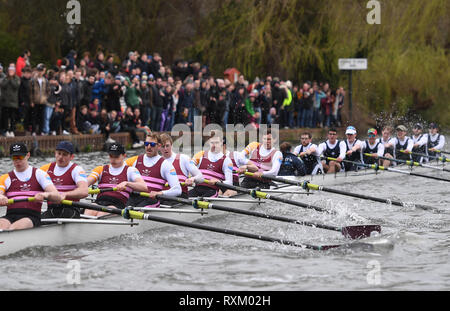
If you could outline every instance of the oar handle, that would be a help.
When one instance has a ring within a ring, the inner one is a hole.
[[[8,199],[8,201],[7,205],[11,205],[15,203],[26,202],[34,202],[35,200],[35,198],[33,197],[28,197],[30,198],[16,199]]]
[[[101,189],[97,188],[98,189],[89,189],[88,194],[94,195],[92,194],[98,194],[106,192],[109,192],[118,191],[117,188],[113,187],[115,188],[105,188]]]

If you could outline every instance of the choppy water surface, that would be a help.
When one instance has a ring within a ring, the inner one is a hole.
[[[248,239],[178,227],[170,227],[149,231],[143,234],[123,236],[100,242],[73,246],[32,248],[0,259],[0,288],[4,290],[227,290],[241,291],[258,290],[290,291],[301,290],[450,290],[450,266],[449,259],[450,235],[450,187],[448,183],[392,173],[392,178],[358,183],[342,183],[332,187],[377,196],[393,198],[435,206],[448,211],[439,214],[412,208],[394,206],[324,193],[316,193],[310,196],[294,195],[289,197],[342,211],[337,217],[277,203],[263,205],[255,210],[335,225],[363,223],[374,223],[382,225],[382,234],[385,244],[372,250],[357,248],[319,252]],[[338,233],[233,214],[224,214],[200,220],[208,225],[245,231],[314,244],[328,244],[349,242]],[[108,160],[105,153],[78,154],[76,160],[88,171]],[[80,265],[80,285],[68,285],[74,262]],[[30,164],[38,166],[51,162],[51,158],[33,158]],[[11,167],[10,159],[0,159],[1,172],[7,172]],[[428,171],[429,174],[450,177],[448,172]]]

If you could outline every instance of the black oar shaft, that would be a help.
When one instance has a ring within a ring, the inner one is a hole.
[[[410,152],[402,150],[400,152],[407,154],[420,156],[429,158],[430,159],[435,159],[444,163],[446,162],[450,162],[450,158],[448,158],[444,156],[440,157],[438,156],[434,156],[421,153],[414,152]]]
[[[316,206],[300,202],[301,201],[296,201],[284,198],[278,196],[274,196],[269,194],[258,191],[256,191],[256,194],[263,194],[262,198],[293,205],[309,209],[313,209],[320,212],[335,213],[334,211],[326,209]],[[221,183],[217,183],[218,187],[219,186],[227,187],[229,189],[234,190],[238,192],[243,192],[251,195],[254,190],[241,187],[233,186],[227,184]],[[253,174],[251,173],[246,174],[246,175],[253,178]],[[265,178],[267,177],[262,177]]]
[[[147,214],[145,214],[144,219],[150,220],[164,223],[186,227],[193,228],[206,231],[209,231],[247,238],[264,241],[280,243],[280,244],[315,250],[327,250],[327,249],[339,247],[339,245],[320,246],[303,243],[301,244],[296,242],[267,236],[244,232],[223,228],[208,226],[203,224],[195,223],[191,223],[173,219],[164,218]]]
[[[179,220],[161,217],[134,211],[129,211],[131,218],[147,220],[169,224],[186,227],[226,234],[236,236],[249,238],[257,240],[280,243],[280,244],[315,250],[326,250],[338,247],[341,245],[330,245],[320,246],[303,243],[299,243],[292,241],[261,235],[233,230],[230,229],[214,227],[196,223],[192,223]],[[119,209],[79,202],[75,202],[64,200],[61,203],[65,205],[106,212],[118,215],[123,215],[126,211]]]
[[[354,197],[362,199],[370,200],[378,202],[400,206],[405,206],[405,203],[398,201],[381,198],[344,191],[330,188],[306,182],[293,181],[288,179],[276,177],[266,176],[264,178],[274,181],[293,185],[301,187],[305,189],[308,189],[328,192],[342,195]],[[419,204],[415,204],[416,207],[426,210],[435,210],[435,208]]]
[[[341,227],[332,226],[299,220],[281,216],[265,214],[263,213],[253,211],[245,210],[219,205],[212,203],[207,202],[208,204],[207,209],[214,209],[233,213],[240,214],[273,220],[297,224],[306,226],[315,227],[323,229],[336,231],[343,232]],[[192,200],[187,199],[183,199],[165,196],[161,196],[161,199],[174,201],[187,204],[193,205],[197,204],[192,202]],[[240,187],[231,186],[226,184],[220,183],[215,184],[221,187],[230,187],[230,189],[235,189]],[[242,189],[249,190],[244,188]]]
[[[388,168],[382,166],[366,164],[364,163],[357,162],[346,160],[341,160],[344,162],[353,164],[359,166],[370,168],[377,170],[377,169],[404,174],[420,177],[432,179],[441,181],[450,182],[450,179],[443,178],[439,177],[422,174],[412,172],[408,171],[404,171],[396,169]],[[335,160],[337,159],[331,158],[326,158],[331,160]]]
[[[390,204],[398,206],[405,206],[405,203],[404,203],[400,201],[387,199],[366,195],[339,190],[321,186],[319,186],[319,190],[336,194],[349,196],[362,199],[369,200],[382,203]],[[425,210],[428,210],[435,209],[431,207],[418,204],[415,204],[415,206]]]
[[[197,208],[212,209],[239,214],[257,217],[267,219],[291,223],[306,226],[339,232],[348,238],[357,239],[369,237],[373,231],[381,232],[381,226],[377,225],[364,225],[340,227],[294,219],[282,216],[272,215],[251,211],[245,210],[219,205],[205,201],[193,200],[183,198],[160,195],[161,196],[156,196],[160,199],[191,205]],[[246,192],[248,189],[229,185],[221,183],[215,185],[231,189],[239,190]],[[148,196],[148,193],[144,193],[134,192],[135,195]]]

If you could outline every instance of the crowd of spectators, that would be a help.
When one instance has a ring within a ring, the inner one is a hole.
[[[261,124],[279,124],[281,128],[300,128],[333,127],[341,125],[341,110],[344,103],[345,92],[343,88],[332,89],[327,82],[307,81],[299,85],[270,76],[250,82],[243,75],[239,75],[237,81],[214,77],[207,66],[196,62],[176,61],[170,66],[163,64],[161,55],[133,52],[129,52],[124,61],[117,64],[117,57],[100,52],[92,58],[88,51],[80,56],[73,50],[49,68],[42,63],[33,68],[30,63],[31,51],[25,51],[15,62],[0,68],[0,134],[9,137],[14,135],[18,123],[23,124],[24,130],[31,135],[59,135],[103,133],[110,142],[109,133],[130,132],[135,148],[143,144],[135,132],[170,131],[175,124],[184,123],[193,128],[194,117],[201,117],[203,127],[212,122],[224,126],[228,124],[250,124],[256,128]]]

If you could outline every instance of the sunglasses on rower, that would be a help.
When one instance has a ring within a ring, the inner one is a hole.
[[[11,157],[13,158],[12,159],[13,161],[18,160],[22,160],[26,157],[22,155],[16,155]]]
[[[154,142],[146,142],[144,143],[145,147],[152,146],[150,147],[154,147],[158,144]]]

